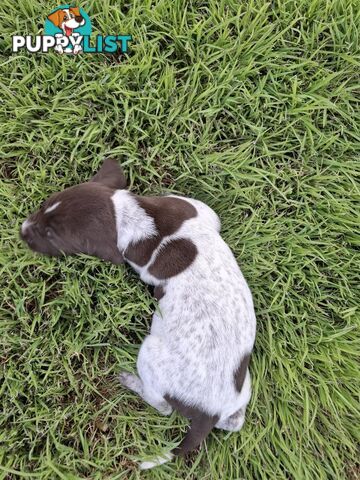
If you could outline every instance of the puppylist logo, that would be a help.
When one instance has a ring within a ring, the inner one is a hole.
[[[128,42],[132,40],[132,35],[97,35],[95,42],[91,44],[90,39],[92,28],[90,19],[86,12],[81,8],[70,5],[63,5],[50,12],[45,21],[44,30],[44,35],[40,35],[33,37],[29,35],[26,36],[16,35],[12,37],[12,51],[16,53],[23,49],[31,53],[35,53],[39,52],[44,53],[53,50],[59,54],[69,54],[76,55],[80,53],[115,53],[119,51],[125,53],[128,51]]]

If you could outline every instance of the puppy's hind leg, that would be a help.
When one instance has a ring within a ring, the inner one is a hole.
[[[128,372],[124,371],[120,373],[119,378],[121,384],[130,390],[134,391],[136,393],[146,402],[157,410],[164,415],[170,415],[172,411],[172,408],[165,399],[151,388],[144,386],[142,380],[137,376]]]
[[[251,395],[251,383],[249,370],[247,370],[244,382],[241,391],[239,395],[237,406],[238,406],[237,410],[232,414],[226,418],[221,419],[216,423],[215,428],[217,428],[233,432],[241,430],[245,420],[245,416],[247,405],[250,399]]]
[[[242,426],[243,426],[245,418],[245,409],[241,408],[238,410],[230,416],[224,419],[219,421],[215,424],[215,428],[217,428],[233,432],[241,430]]]
[[[140,377],[126,372],[122,372],[119,379],[122,384],[139,395],[144,400],[164,415],[169,415],[172,411],[172,407],[165,399],[163,395],[164,390],[162,382],[167,375],[166,374],[164,365],[168,364],[166,347],[159,336],[152,333],[146,337],[140,349],[137,364],[137,369]],[[158,317],[154,323],[161,321]]]
[[[134,374],[124,371],[122,371],[119,375],[119,380],[122,385],[142,397],[143,395],[143,386],[141,381],[139,377]]]

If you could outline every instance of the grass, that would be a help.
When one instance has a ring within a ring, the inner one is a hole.
[[[1,288],[0,479],[81,479],[272,479],[359,479],[359,268],[360,44],[360,4],[358,0],[250,1],[227,0],[191,1],[80,2],[92,19],[95,34],[130,33],[134,37],[128,57],[85,55],[76,58],[24,53],[11,54],[11,34],[41,34],[45,15],[58,3],[32,0],[2,1],[0,7],[1,47],[0,148]],[[18,239],[19,225],[49,194],[90,178],[105,155],[121,159],[133,190],[146,194],[173,191],[201,199],[213,207],[222,219],[222,234],[233,250],[252,289],[258,320],[258,335],[252,360],[253,394],[244,429],[236,435],[214,430],[198,454],[139,475],[135,462],[145,456],[167,450],[183,437],[187,421],[174,414],[166,419],[117,384],[114,378],[121,368],[133,369],[139,347],[148,329],[155,304],[146,288],[129,268],[114,266],[86,256],[52,260],[34,255]]]

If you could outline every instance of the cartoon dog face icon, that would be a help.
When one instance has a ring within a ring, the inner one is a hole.
[[[69,36],[73,35],[73,30],[85,24],[85,20],[81,14],[79,7],[69,7],[69,8],[57,10],[51,14],[47,17],[53,24],[62,30],[64,35]]]

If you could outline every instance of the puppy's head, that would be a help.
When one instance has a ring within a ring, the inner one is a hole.
[[[54,25],[60,28],[64,24],[69,28],[74,29],[85,24],[85,20],[82,16],[78,7],[71,7],[68,9],[59,9],[54,12],[47,17]]]
[[[51,195],[43,204],[40,209],[32,214],[23,222],[20,232],[21,237],[33,251],[53,256],[58,255],[83,253],[96,256],[114,263],[123,263],[123,258],[117,247],[117,234],[114,208],[111,198],[116,189],[122,189],[126,187],[126,180],[120,167],[114,160],[105,160],[103,166],[91,181],[67,189],[61,192]]]

